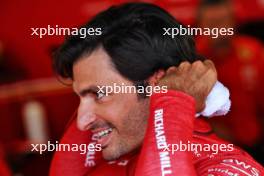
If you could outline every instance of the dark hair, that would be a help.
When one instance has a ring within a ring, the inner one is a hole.
[[[169,14],[165,11],[157,6],[145,3],[127,3],[125,4],[111,7],[95,16],[94,18],[81,28],[102,28],[102,35],[90,35],[85,38],[81,38],[79,35],[69,37],[55,54],[54,63],[54,69],[60,76],[68,78],[73,78],[72,68],[74,63],[83,56],[91,54],[97,47],[102,47],[111,58],[114,66],[119,73],[133,82],[143,81],[150,77],[155,72],[160,69],[164,69],[165,70],[171,66],[177,66],[183,61],[193,62],[198,59],[195,48],[194,42],[191,36],[187,35],[178,35],[173,38],[168,35],[163,35],[164,31],[164,28],[180,28],[181,23],[176,20]]]

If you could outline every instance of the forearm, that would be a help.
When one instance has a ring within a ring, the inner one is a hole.
[[[151,97],[150,114],[148,122],[148,126],[145,137],[142,149],[137,166],[136,172],[136,176],[142,175],[146,176],[151,175],[190,175],[188,176],[196,175],[194,167],[192,161],[192,156],[190,152],[186,151],[176,151],[173,153],[165,148],[167,148],[169,144],[176,144],[180,142],[186,143],[191,140],[192,136],[195,112],[195,103],[193,98],[186,94],[179,92],[174,91],[170,91],[165,94],[155,94]]]

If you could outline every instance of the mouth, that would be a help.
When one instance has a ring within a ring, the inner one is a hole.
[[[96,132],[92,132],[98,137],[97,143],[102,145],[100,146],[103,148],[104,148],[108,145],[111,140],[113,128],[100,128],[102,129],[97,129]]]

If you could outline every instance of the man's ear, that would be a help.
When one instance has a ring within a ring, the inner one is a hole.
[[[161,78],[165,75],[165,71],[160,69],[161,70],[156,71],[148,80],[149,85],[152,86],[156,86]]]

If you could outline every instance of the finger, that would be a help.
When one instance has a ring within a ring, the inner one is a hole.
[[[194,61],[196,62],[192,63],[189,75],[189,78],[194,81],[198,79],[200,79],[201,76],[205,73],[207,69],[205,65],[202,61]]]
[[[204,63],[209,69],[213,70],[214,74],[215,72],[216,78],[217,80],[217,71],[214,64],[211,60],[205,60]]]
[[[196,61],[192,63],[190,71],[188,77],[187,76],[188,82],[186,82],[187,86],[187,87],[193,85],[195,82],[200,81],[201,78],[205,73],[208,69],[204,64],[202,61]]]
[[[205,60],[203,63],[209,68],[215,71],[216,73],[216,69],[214,63],[210,60]]]
[[[166,74],[170,74],[174,72],[176,72],[177,68],[178,67],[173,66],[171,67],[169,67],[166,72]]]
[[[160,80],[159,79],[158,85],[161,86],[167,86],[168,89],[172,89],[175,90],[179,89],[180,83],[180,81],[178,81],[174,74],[170,74],[172,75],[166,76]]]
[[[206,91],[207,95],[209,94],[215,84],[217,80],[217,76],[216,72],[211,69],[210,69],[201,77],[200,81],[204,83],[206,84],[204,85],[207,85]]]
[[[186,62],[183,62],[179,65],[178,70],[180,73],[185,73],[189,71],[191,67],[191,64],[189,62],[185,61]]]

